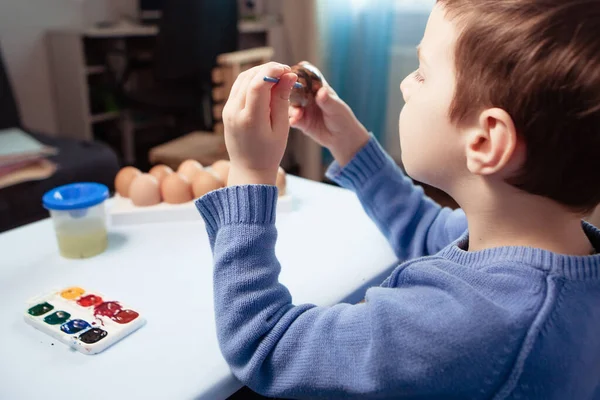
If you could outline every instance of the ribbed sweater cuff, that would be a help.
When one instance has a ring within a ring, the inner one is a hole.
[[[351,190],[356,190],[363,186],[368,181],[388,163],[392,162],[371,133],[371,138],[367,144],[363,147],[347,165],[343,167],[335,161],[331,164],[326,173],[327,177],[341,186]]]
[[[215,233],[220,227],[230,224],[274,224],[276,219],[276,207],[278,196],[278,192],[277,187],[264,185],[245,185],[226,188],[211,192],[196,200],[195,204],[206,224],[207,231],[211,234]]]

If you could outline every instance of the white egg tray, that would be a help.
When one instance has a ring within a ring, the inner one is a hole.
[[[193,201],[181,204],[169,204],[164,202],[154,206],[142,207],[135,206],[130,199],[122,197],[117,194],[112,200],[109,209],[112,226],[123,226],[150,223],[180,222],[199,221],[201,217]],[[278,198],[277,213],[292,211],[293,205],[293,199],[291,195],[287,194]]]

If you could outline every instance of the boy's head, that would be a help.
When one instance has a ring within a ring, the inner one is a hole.
[[[600,202],[600,41],[598,34],[600,27],[600,2],[595,0],[439,0],[432,13],[420,48],[420,68],[403,82],[401,88],[406,101],[400,120],[401,141],[405,168],[414,178],[444,189],[452,194],[458,177],[473,179],[483,178],[493,183],[508,184],[529,193],[549,198],[578,212],[587,212]]]

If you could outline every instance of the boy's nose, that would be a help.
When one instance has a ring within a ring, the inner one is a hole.
[[[409,86],[410,86],[409,82],[408,81],[410,77],[411,76],[407,76],[401,83],[400,86],[400,90],[403,96],[404,101],[405,103],[408,102],[410,90]]]

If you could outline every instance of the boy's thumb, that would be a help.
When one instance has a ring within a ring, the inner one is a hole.
[[[317,93],[315,99],[317,104],[321,110],[325,113],[336,113],[339,109],[341,105],[339,98],[336,93],[332,88],[328,86],[323,86]]]

